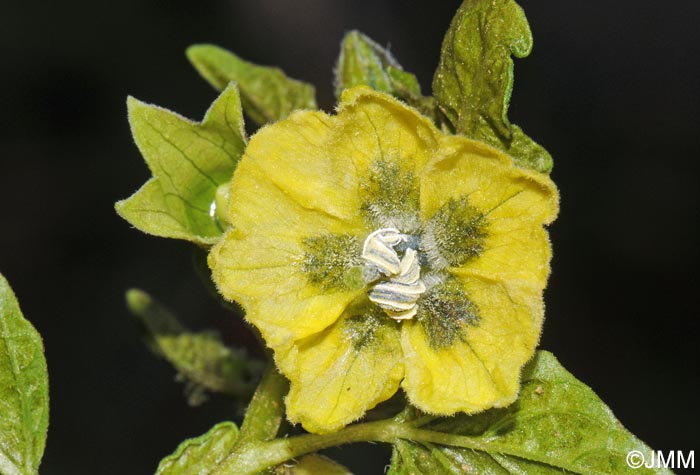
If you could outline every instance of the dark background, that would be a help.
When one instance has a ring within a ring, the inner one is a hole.
[[[190,43],[215,42],[257,63],[279,65],[292,76],[315,83],[322,108],[332,110],[332,70],[341,37],[349,29],[358,28],[391,49],[406,69],[415,72],[428,92],[442,37],[459,1],[246,1],[122,0],[118,2],[4,2],[0,14],[0,268],[14,287],[25,313],[44,337],[51,380],[51,424],[42,474],[147,474],[185,438],[203,433],[217,421],[236,416],[231,403],[217,398],[197,409],[188,408],[171,369],[146,351],[123,304],[123,291],[132,285],[144,288],[168,303],[194,328],[218,327],[230,342],[242,339],[230,316],[208,295],[191,270],[189,245],[142,235],[116,216],[112,203],[129,195],[150,176],[130,137],[125,110],[127,93],[199,120],[216,94],[191,68],[182,53]],[[659,450],[697,450],[698,413],[698,187],[700,86],[700,1],[570,0],[532,1],[522,1],[535,35],[535,49],[530,58],[518,62],[510,117],[555,156],[554,178],[562,191],[562,211],[551,232],[555,255],[547,300],[547,316],[541,346],[554,352],[570,371],[593,388],[632,432]]]

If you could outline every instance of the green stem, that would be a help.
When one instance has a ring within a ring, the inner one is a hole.
[[[491,444],[487,444],[476,438],[414,428],[410,425],[397,422],[391,419],[352,425],[340,431],[324,435],[310,434],[255,443],[238,445],[234,453],[228,456],[213,473],[213,475],[251,475],[307,453],[314,452],[327,448],[357,442],[378,442],[393,443],[400,439],[410,440],[462,447],[482,451],[499,449]]]
[[[248,407],[241,429],[238,445],[253,441],[268,440],[276,437],[284,417],[284,406],[283,399],[289,389],[287,380],[277,371],[274,363],[270,361],[267,367]]]

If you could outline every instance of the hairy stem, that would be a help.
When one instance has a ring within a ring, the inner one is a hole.
[[[411,425],[390,419],[380,421],[351,425],[340,431],[324,435],[310,434],[272,440],[268,442],[255,442],[237,445],[233,453],[229,455],[213,473],[217,475],[251,475],[299,456],[331,447],[358,442],[379,442],[392,443],[400,439],[428,442],[456,446],[478,450],[487,450],[487,444],[473,437],[459,436],[434,431],[418,429]],[[497,449],[489,444],[488,448],[492,450]]]
[[[267,367],[248,407],[241,429],[238,445],[253,441],[268,440],[276,437],[284,417],[284,406],[283,399],[289,389],[287,380],[277,371],[274,363],[269,361]]]

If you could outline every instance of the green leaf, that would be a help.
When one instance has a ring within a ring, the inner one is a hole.
[[[141,231],[158,236],[182,239],[202,245],[211,245],[217,241],[225,225],[219,222],[215,201],[218,187],[227,187],[246,144],[239,94],[236,86],[231,83],[210,107],[201,123],[193,122],[165,109],[144,103],[130,97],[127,102],[130,123],[134,139],[154,177],[131,197],[116,204],[116,210],[121,216]],[[224,205],[218,200],[219,209]]]
[[[402,440],[395,444],[389,475],[475,473],[504,474],[551,474],[566,473],[592,475],[625,474],[667,474],[672,472],[665,469],[630,468],[626,462],[627,453],[635,449],[649,455],[651,450],[625,429],[593,391],[575,378],[562,367],[551,353],[539,351],[534,360],[524,369],[521,393],[517,401],[507,408],[490,410],[473,416],[461,415],[449,418],[439,418],[420,416],[409,417],[407,422],[417,428],[412,441]]]
[[[510,154],[517,165],[548,173],[552,166],[551,156],[519,129],[512,126],[506,116],[513,85],[513,63],[511,55],[520,58],[526,57],[532,50],[532,36],[525,14],[514,0],[465,0],[453,20],[443,42],[440,61],[433,80],[433,91],[439,108],[456,132],[487,143]]]
[[[36,474],[45,448],[49,413],[48,374],[41,337],[31,324],[23,317],[15,296],[6,279],[0,273],[0,475],[27,475]]]
[[[519,126],[512,124],[511,126],[512,138],[506,146],[506,151],[513,159],[517,166],[525,168],[530,168],[543,173],[550,173],[553,167],[553,160],[551,155],[540,145],[524,133]]]
[[[132,289],[126,293],[127,304],[132,313],[137,316],[144,327],[147,341],[152,350],[172,364],[182,379],[188,382],[188,389],[191,404],[196,405],[203,401],[204,389],[239,397],[250,396],[254,389],[253,385],[254,375],[259,369],[260,363],[249,358],[244,350],[236,350],[224,345],[217,333],[211,332],[192,333],[185,328],[169,311],[143,291]]]
[[[317,109],[314,87],[310,84],[289,78],[280,68],[261,66],[245,61],[229,51],[214,45],[202,44],[190,46],[186,52],[187,57],[199,73],[217,90],[221,90],[232,81],[236,82],[240,90],[244,112],[255,122],[260,125],[282,119],[296,109]]]
[[[235,424],[231,422],[223,422],[216,425],[204,435],[183,441],[173,454],[163,459],[157,468],[156,475],[211,475],[216,468],[231,452],[238,438],[238,430]]]

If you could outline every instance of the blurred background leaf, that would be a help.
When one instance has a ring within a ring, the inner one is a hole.
[[[186,329],[169,310],[146,293],[137,289],[130,289],[126,295],[128,308],[138,319],[144,330],[143,336],[152,351],[167,360],[178,372],[178,379],[186,384],[185,389],[189,404],[197,406],[206,400],[206,391],[219,392],[246,401],[252,395],[263,367],[262,362],[249,357],[246,350],[225,346],[217,332],[209,331],[195,333]]]
[[[260,125],[282,119],[296,109],[317,109],[314,85],[289,78],[279,67],[260,66],[243,60],[233,53],[215,45],[201,44],[190,46],[186,52],[188,59],[201,75],[217,90],[222,90],[233,80],[240,89],[244,112],[255,122]]]

